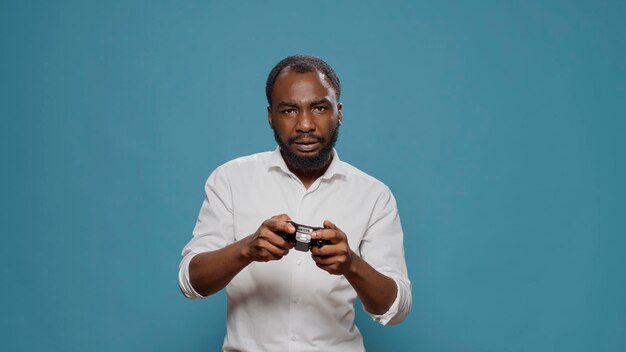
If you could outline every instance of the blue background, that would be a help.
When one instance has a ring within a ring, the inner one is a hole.
[[[203,181],[216,166],[235,157],[275,148],[266,120],[264,82],[271,67],[287,54],[308,53],[323,57],[335,67],[343,82],[344,123],[337,150],[342,158],[388,184],[398,200],[405,233],[407,260],[413,287],[413,312],[401,326],[380,327],[359,310],[357,321],[370,351],[626,351],[625,129],[626,107],[626,3],[622,1],[540,1],[320,2],[105,1],[0,1],[1,263],[0,349],[4,351],[218,351],[225,331],[225,297],[222,293],[202,301],[186,301],[176,285],[181,249],[190,237],[203,196]]]

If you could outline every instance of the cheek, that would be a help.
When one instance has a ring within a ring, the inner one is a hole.
[[[289,133],[294,129],[295,124],[293,121],[284,119],[283,120],[279,122],[276,120],[274,120],[273,127],[277,132],[282,134]]]
[[[291,133],[290,132],[290,128],[283,123],[274,123],[272,127],[274,131],[275,134],[278,135],[281,140],[286,141],[287,141]]]
[[[333,120],[330,120],[326,122],[323,127],[325,133],[330,134],[336,129],[338,125],[337,121]]]

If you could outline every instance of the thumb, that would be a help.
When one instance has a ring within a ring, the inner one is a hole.
[[[328,220],[324,220],[323,224],[324,226],[324,228],[336,230],[338,230],[337,226],[335,224]]]
[[[290,218],[287,214],[278,214],[280,215],[275,215],[270,218],[273,219],[286,221],[291,219]]]

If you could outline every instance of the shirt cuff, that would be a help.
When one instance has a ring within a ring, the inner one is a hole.
[[[189,265],[191,261],[195,255],[200,253],[194,253],[196,254],[189,255],[181,262],[179,270],[179,286],[182,292],[187,298],[194,299],[203,299],[208,297],[204,296],[195,291],[189,280]]]
[[[393,279],[396,286],[397,291],[396,293],[396,297],[394,301],[388,310],[384,313],[379,315],[370,313],[368,312],[372,319],[382,325],[386,325],[395,317],[399,310],[400,300],[400,286],[398,281],[394,277]]]

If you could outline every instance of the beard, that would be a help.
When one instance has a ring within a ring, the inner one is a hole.
[[[299,156],[292,152],[288,145],[282,141],[275,128],[272,128],[275,140],[280,148],[283,157],[287,165],[292,169],[303,172],[308,172],[320,170],[327,165],[333,152],[333,149],[337,141],[339,132],[339,124],[337,123],[331,135],[329,143],[322,148],[316,156],[306,157]],[[306,134],[302,134],[297,137],[290,137],[288,140],[289,145],[293,144],[298,138],[307,137],[311,137],[311,135]],[[312,136],[317,138],[322,145],[325,142],[325,138],[316,136]]]

